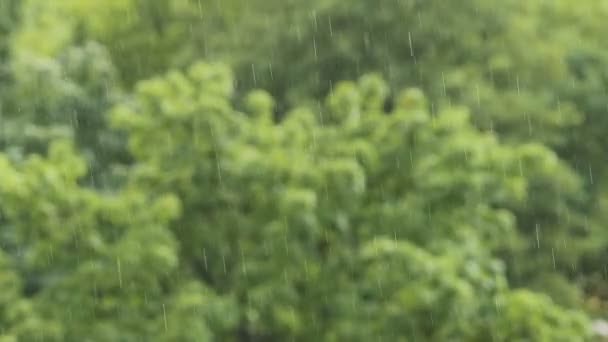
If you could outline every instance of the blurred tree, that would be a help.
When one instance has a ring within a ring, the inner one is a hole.
[[[3,117],[0,133],[0,145],[14,158],[22,158],[32,152],[43,152],[51,139],[72,137],[87,158],[90,174],[88,181],[97,184],[109,184],[110,170],[114,164],[127,162],[129,158],[124,148],[124,137],[108,129],[105,118],[105,111],[120,98],[121,92],[117,84],[115,71],[103,46],[90,42],[80,46],[69,47],[55,58],[23,53],[12,61],[10,67],[12,82],[3,94]]]
[[[598,301],[608,298],[605,281],[607,189],[602,180],[606,174],[607,47],[603,33],[608,7],[604,2],[467,0],[456,3],[434,0],[377,1],[217,0],[0,0],[0,341],[272,340],[497,340],[572,341],[588,339],[587,319],[580,311],[584,294],[592,314],[605,315]],[[225,64],[191,63],[203,57],[232,64],[235,76]]]
[[[605,192],[601,180],[606,172],[603,160],[606,153],[604,114],[608,106],[604,94],[607,59],[601,25],[608,10],[603,2],[596,2],[589,8],[566,1],[513,1],[493,2],[473,0],[450,4],[440,1],[324,1],[293,7],[293,20],[285,25],[279,19],[257,34],[265,39],[255,40],[257,47],[247,47],[242,60],[236,60],[238,85],[243,88],[263,87],[276,96],[279,110],[287,103],[304,103],[336,88],[337,80],[355,78],[370,71],[381,72],[392,85],[417,85],[428,95],[431,109],[463,104],[470,108],[473,123],[479,128],[497,133],[500,139],[509,144],[538,143],[551,147],[578,172],[581,179],[572,183],[563,175],[565,191],[561,185],[545,187],[544,177],[553,172],[553,157],[542,162],[536,160],[534,148],[528,149],[526,160],[545,164],[531,183],[531,202],[514,209],[520,229],[530,236],[529,247],[523,259],[504,256],[509,261],[510,279],[523,283],[534,277],[539,266],[552,264],[553,255],[562,260],[561,271],[572,280],[582,272],[585,276],[601,275],[607,236],[603,231],[604,217],[594,205]],[[544,231],[553,242],[546,244],[541,263],[520,260],[537,259],[535,239],[536,230]],[[264,18],[285,17],[267,10],[239,25],[246,33]]]
[[[0,339],[13,337],[20,342],[42,339],[48,341],[136,341],[143,340],[190,341],[209,340],[234,324],[231,311],[235,310],[228,295],[221,299],[199,282],[179,271],[179,261],[176,242],[165,223],[179,214],[179,202],[173,196],[162,196],[151,202],[144,193],[127,191],[111,195],[103,195],[77,185],[77,179],[85,175],[85,161],[77,158],[69,145],[62,142],[52,144],[47,159],[34,154],[23,162],[12,165],[4,155],[0,156],[0,180],[4,185],[0,190],[0,211],[3,217],[2,228],[5,234],[7,229],[12,237],[11,246],[5,246],[9,259],[3,253],[1,286],[4,290],[0,304]],[[10,301],[25,304],[9,305]]]
[[[554,237],[569,233],[564,226],[553,226],[541,236],[515,229],[515,212],[533,212],[563,204],[550,196],[536,200],[533,192],[536,186],[559,187],[565,199],[579,190],[579,179],[549,150],[537,144],[501,145],[493,134],[480,132],[470,124],[467,111],[455,107],[430,116],[420,91],[406,90],[391,113],[382,112],[386,86],[375,76],[365,76],[357,83],[340,83],[317,110],[296,108],[277,124],[270,119],[272,99],[257,90],[246,98],[250,113],[233,110],[233,82],[229,70],[221,65],[196,63],[184,73],[175,71],[137,84],[134,102],[117,107],[112,114],[114,124],[128,131],[130,149],[136,159],[129,187],[155,193],[173,192],[182,200],[183,214],[172,226],[185,266],[217,291],[234,295],[242,309],[239,332],[247,338],[269,340],[299,339],[366,340],[375,336],[390,338],[486,340],[492,331],[480,327],[503,323],[495,302],[500,299],[515,310],[528,310],[508,288],[501,263],[490,256],[505,249],[519,258],[535,256],[521,253],[531,241],[545,258]],[[551,305],[538,318],[538,325],[553,324],[552,314],[564,320],[564,330],[543,327],[540,341],[555,338],[584,339],[587,330],[583,317]],[[522,335],[534,339],[535,329],[522,328]],[[511,339],[507,329],[499,340]]]

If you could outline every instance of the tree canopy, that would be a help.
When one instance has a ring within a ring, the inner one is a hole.
[[[408,1],[144,0],[79,1],[8,0],[0,2],[0,341],[593,341],[592,320],[607,318],[606,266],[606,152],[608,59],[602,24],[608,8],[602,1],[583,1],[584,5],[563,1]]]

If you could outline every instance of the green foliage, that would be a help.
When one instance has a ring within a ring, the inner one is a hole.
[[[106,110],[119,99],[120,91],[117,87],[116,74],[113,66],[104,48],[96,43],[90,42],[80,46],[70,47],[55,58],[45,57],[32,54],[24,54],[11,62],[11,84],[4,96],[2,110],[2,127],[0,131],[0,145],[14,158],[19,159],[32,152],[43,152],[51,140],[61,138],[71,138],[80,146],[90,166],[91,180],[96,183],[107,182],[108,175],[112,165],[129,159],[125,152],[123,137],[107,129],[104,115]]]
[[[231,74],[218,65],[198,63],[183,73],[174,72],[138,84],[134,103],[116,108],[112,116],[115,126],[128,130],[130,149],[138,162],[132,172],[130,186],[162,193],[174,191],[183,202],[183,215],[172,227],[190,269],[214,286],[235,294],[247,311],[241,317],[242,330],[253,338],[353,340],[367,340],[375,336],[444,340],[452,338],[485,339],[480,327],[501,322],[500,313],[484,322],[485,313],[493,312],[497,298],[511,298],[501,263],[490,256],[506,249],[519,253],[535,235],[515,228],[516,211],[552,209],[552,203],[535,202],[532,191],[541,178],[545,186],[560,186],[565,195],[578,190],[578,178],[547,149],[530,143],[518,146],[500,145],[494,135],[480,132],[471,125],[466,110],[450,109],[431,117],[424,107],[424,98],[417,90],[404,91],[401,104],[388,113],[382,111],[383,84],[371,75],[358,81],[338,84],[316,116],[312,109],[299,108],[278,123],[258,119],[261,106],[269,108],[272,102],[259,90],[246,97],[251,113],[242,113],[232,108]],[[559,316],[574,327],[566,334],[571,338],[585,336],[585,319],[554,307]],[[316,317],[319,321],[303,328],[308,317]],[[541,317],[537,324],[552,324],[551,318]]]
[[[35,340],[39,334],[46,340],[79,341],[86,337],[99,341],[136,340],[166,335],[166,340],[198,340],[232,324],[229,317],[230,299],[220,299],[210,290],[184,276],[177,277],[179,266],[176,241],[165,226],[167,221],[179,215],[174,198],[163,196],[154,201],[147,200],[145,194],[129,191],[111,195],[103,195],[79,186],[76,181],[86,173],[85,165],[65,143],[52,144],[47,159],[34,155],[19,165],[12,166],[4,156],[0,163],[0,181],[6,185],[0,192],[2,200],[3,226],[14,238],[8,249],[15,271],[3,277],[3,288],[7,289],[8,300],[19,302],[19,296],[9,296],[20,291],[19,278],[23,283],[23,290],[30,293],[26,302],[30,317],[23,321],[9,318],[20,314],[18,305],[2,305],[8,319],[3,322],[3,333],[21,340]],[[197,317],[195,324],[190,326],[193,316]],[[151,212],[147,209],[151,207],[157,209]],[[223,308],[220,313],[215,306]]]
[[[453,3],[437,0],[373,1],[221,0],[0,0],[0,341],[590,341],[590,318],[606,317],[606,204],[606,88],[608,60],[603,25],[608,9],[603,2],[467,0]]]

